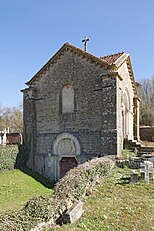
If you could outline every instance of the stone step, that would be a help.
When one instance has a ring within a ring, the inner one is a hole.
[[[130,141],[130,145],[133,147],[137,147],[137,148],[141,147],[141,143],[135,140],[131,140],[133,141]]]
[[[136,140],[132,140],[131,142],[137,145],[141,145],[141,143],[140,142]]]
[[[142,144],[136,140],[130,140],[126,141],[126,147],[128,143],[130,150],[134,150],[133,151],[137,150],[137,155],[140,156],[141,156],[145,154],[150,154],[154,152],[154,146],[146,146]]]
[[[133,150],[134,150],[135,146],[136,148],[140,148],[141,147],[141,143],[136,140],[125,140],[124,142],[124,146],[127,148],[128,147]]]
[[[141,156],[140,157],[143,155],[152,154],[148,152],[139,152],[138,151],[137,156]]]
[[[154,147],[142,147],[138,150],[137,155],[138,156],[140,156],[154,153]]]
[[[154,152],[154,147],[141,147],[139,150],[139,151],[144,152]]]

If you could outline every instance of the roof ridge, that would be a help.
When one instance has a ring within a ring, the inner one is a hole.
[[[102,59],[102,60],[107,62],[109,65],[113,65],[121,56],[125,54],[123,51],[121,52],[120,52],[113,54],[105,56],[101,56],[100,59]]]
[[[121,55],[124,54],[124,51],[122,51],[120,52],[111,54],[103,56],[100,56],[100,58],[104,58],[113,56],[117,55]]]

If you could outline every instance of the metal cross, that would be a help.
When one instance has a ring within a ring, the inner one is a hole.
[[[86,36],[83,37],[85,38],[81,41],[84,43],[84,50],[87,51],[87,44],[90,39]]]

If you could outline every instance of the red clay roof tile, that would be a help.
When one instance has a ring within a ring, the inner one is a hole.
[[[120,53],[105,56],[100,57],[100,59],[101,59],[111,65],[114,64],[114,63],[120,56],[124,54],[124,52],[118,52]]]

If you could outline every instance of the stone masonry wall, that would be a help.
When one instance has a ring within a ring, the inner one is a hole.
[[[144,141],[154,142],[154,127],[140,127],[140,139]]]
[[[99,156],[116,154],[117,150],[116,118],[116,79],[110,78],[104,79],[100,77],[104,67],[94,64],[71,52],[65,52],[56,63],[50,66],[47,72],[42,75],[38,80],[34,81],[31,87],[35,89],[35,97],[34,101],[35,119],[34,144],[33,155],[35,163],[35,170],[46,176],[52,177],[51,174],[54,174],[54,164],[55,158],[53,152],[53,142],[59,134],[66,133],[70,133],[78,139],[81,147],[81,151],[80,164],[96,156]],[[61,90],[66,83],[72,86],[74,90],[74,112],[61,114]]]
[[[27,154],[29,159],[28,164],[30,168],[33,168],[34,164],[34,158],[33,154],[34,149],[35,133],[36,128],[35,125],[35,103],[33,99],[34,99],[34,93],[31,88],[27,89],[26,89],[22,92],[24,93],[23,108],[23,112],[24,118],[23,116],[24,132],[23,143],[26,149]]]
[[[116,119],[117,115],[116,114],[116,78],[111,76],[104,76],[106,77],[102,77],[102,94],[103,108],[102,113],[103,117],[102,122],[101,139],[102,145],[102,149],[104,153],[104,155],[108,154],[117,155],[117,136]]]

